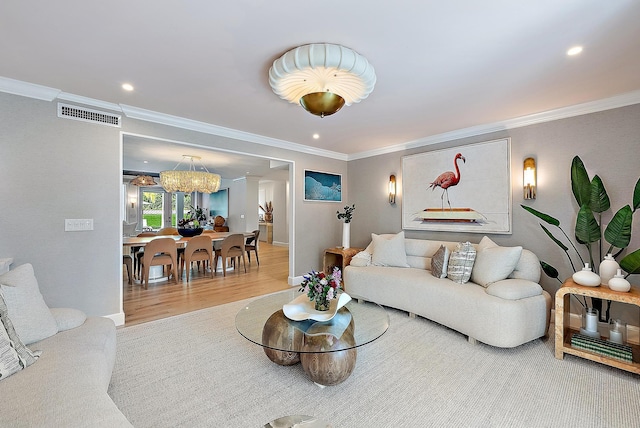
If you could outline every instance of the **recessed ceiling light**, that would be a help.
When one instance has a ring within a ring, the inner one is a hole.
[[[567,51],[567,55],[572,56],[574,56],[580,54],[583,50],[582,46],[576,46],[571,48]]]
[[[319,134],[315,133],[312,137],[315,139],[319,139],[320,135],[319,137]]]
[[[131,84],[127,83],[123,83],[125,84],[122,84],[122,89],[124,89],[126,91],[133,91],[134,89],[134,88]]]
[[[143,163],[147,164],[150,162],[148,160],[144,160]]]

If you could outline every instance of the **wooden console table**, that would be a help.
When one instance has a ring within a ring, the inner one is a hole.
[[[261,222],[259,223],[260,235],[259,240],[271,244],[273,243],[273,223],[267,222]]]
[[[345,267],[349,265],[353,256],[364,249],[360,248],[351,248],[345,249],[341,247],[335,247],[324,250],[323,267],[324,272],[328,274],[332,272],[333,268],[337,266],[343,273]]]
[[[570,295],[592,297],[640,306],[640,290],[633,285],[629,292],[619,292],[611,290],[606,286],[590,287],[577,284],[569,277],[555,294],[555,357],[562,360],[565,353],[574,355],[600,363],[635,373],[640,375],[640,346],[628,343],[632,347],[633,361],[627,362],[584,350],[571,347],[571,335],[579,331],[570,328],[569,324],[570,308]]]

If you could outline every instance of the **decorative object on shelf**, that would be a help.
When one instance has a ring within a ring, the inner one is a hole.
[[[575,241],[585,246],[589,256],[588,262],[594,267],[594,249],[600,248],[600,258],[602,258],[602,244],[608,243],[610,248],[605,252],[618,255],[628,247],[631,241],[631,228],[633,220],[633,216],[640,206],[640,177],[636,182],[633,192],[632,205],[625,205],[616,212],[602,233],[602,213],[610,209],[611,205],[609,198],[601,178],[597,175],[590,179],[585,166],[579,157],[575,156],[572,161],[571,168],[571,189],[576,202],[579,207],[575,224]],[[564,252],[574,272],[576,272],[576,266],[569,250],[569,244],[575,254],[584,265],[585,260],[572,241],[560,225],[560,221],[553,217],[529,207],[522,205],[520,206],[548,224],[558,228],[564,236],[566,244],[555,236],[541,222],[540,225],[548,237],[554,241]],[[640,248],[626,254],[620,261],[620,268],[627,272],[627,276],[634,274],[640,274]],[[609,322],[610,303],[603,311],[603,299],[592,297],[591,302],[592,306],[598,309],[602,317],[602,321]],[[557,280],[562,283],[558,270],[541,259],[540,263],[546,275]]]
[[[274,61],[269,71],[269,82],[274,92],[281,98],[295,104],[300,104],[307,111],[322,118],[335,113],[345,105],[349,106],[364,99],[373,91],[376,80],[374,68],[364,57],[352,50],[340,45],[324,43],[318,43],[300,46],[290,50]]]
[[[145,187],[154,186],[158,184],[159,183],[156,183],[154,178],[148,175],[139,175],[130,181],[130,184],[133,185],[141,187]]]
[[[536,183],[537,179],[536,174],[536,163],[534,158],[529,157],[524,160],[523,165],[523,183],[524,199],[527,200],[536,199]]]
[[[584,350],[605,356],[613,359],[620,360],[625,362],[632,363],[632,348],[627,345],[623,345],[595,337],[588,336],[576,333],[571,336],[571,346],[575,348]]]
[[[611,319],[609,325],[609,341],[615,343],[622,344],[626,343],[626,338],[627,324],[623,321],[619,319]]]
[[[345,206],[343,212],[337,211],[336,212],[338,220],[344,220],[343,226],[342,245],[343,249],[347,249],[350,248],[350,223],[352,219],[353,215],[353,211],[355,211],[355,203],[351,206]]]
[[[315,309],[315,305],[306,295],[302,294],[289,303],[283,306],[283,311],[286,317],[292,320],[297,321],[312,320],[322,322],[330,321],[334,318],[340,308],[346,305],[352,299],[347,293],[342,292],[337,299],[330,300],[330,308],[326,311],[320,311]]]
[[[626,292],[630,291],[631,287],[630,283],[624,276],[621,269],[617,269],[617,274],[612,278],[608,281],[608,285],[611,290],[616,291],[622,292]]]
[[[264,221],[268,223],[274,222],[273,221],[273,206],[271,201],[270,201],[265,204],[265,207],[262,207],[260,204],[259,207],[264,213]]]
[[[396,188],[396,179],[395,175],[391,174],[389,180],[389,203],[391,204],[395,204],[396,194],[397,189]]]
[[[619,274],[620,267],[613,257],[611,253],[608,253],[600,264],[599,272],[601,279],[601,283],[605,285],[609,285],[609,280],[614,277],[617,271]]]
[[[592,271],[590,267],[589,268],[589,263],[585,263],[584,267],[581,271],[575,272],[572,276],[573,280],[578,284],[585,286],[589,286],[594,287],[600,286],[601,282],[600,276]]]
[[[193,160],[200,160],[202,157],[190,155],[183,155],[183,160],[177,164],[173,170],[160,172],[160,181],[163,188],[168,192],[174,192],[178,191],[186,193],[190,193],[195,191],[208,194],[218,192],[221,182],[221,177],[217,174],[210,173],[205,166],[201,163],[201,168],[205,171],[197,171]],[[190,161],[189,170],[177,170],[178,166],[186,160]]]
[[[309,274],[305,275],[300,287],[299,291],[305,293],[310,301],[315,302],[315,310],[320,311],[328,311],[330,308],[330,301],[336,298],[340,290],[341,278],[341,272],[339,268],[335,267],[330,275],[323,272],[317,272],[312,270]]]
[[[597,309],[593,308],[583,308],[582,324],[582,328],[580,329],[580,333],[588,336],[593,337],[600,338],[600,333],[599,335],[598,329],[599,313]]]

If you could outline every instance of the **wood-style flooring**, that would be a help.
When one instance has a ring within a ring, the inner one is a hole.
[[[252,251],[251,264],[247,263],[247,274],[241,265],[233,271],[228,271],[225,278],[220,271],[212,280],[209,272],[196,271],[196,262],[190,274],[190,283],[185,282],[186,272],[179,279],[177,285],[173,280],[150,283],[146,291],[136,280],[132,286],[127,283],[126,269],[123,273],[125,327],[231,302],[291,288],[287,283],[288,273],[288,248],[260,242],[259,250],[260,266],[256,264],[255,255]]]

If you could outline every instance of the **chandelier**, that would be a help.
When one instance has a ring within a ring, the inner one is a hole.
[[[158,184],[159,183],[156,183],[154,178],[148,175],[140,175],[131,180],[129,184],[142,187],[154,186]]]
[[[376,80],[376,76],[373,66],[362,56],[350,49],[339,45],[322,43],[305,45],[293,49],[287,52],[275,61],[269,71],[269,82],[274,92],[283,99],[295,104],[299,103],[304,108],[312,114],[323,117],[336,113],[342,106],[357,103],[364,99],[373,91]]]
[[[204,193],[214,193],[218,191],[220,187],[221,179],[220,175],[211,173],[201,164],[203,169],[207,172],[200,171],[196,171],[194,160],[201,160],[200,156],[183,155],[183,159],[173,170],[160,172],[160,183],[166,192],[178,192],[190,193],[194,191]],[[178,166],[187,159],[190,160],[189,170],[177,170]]]

